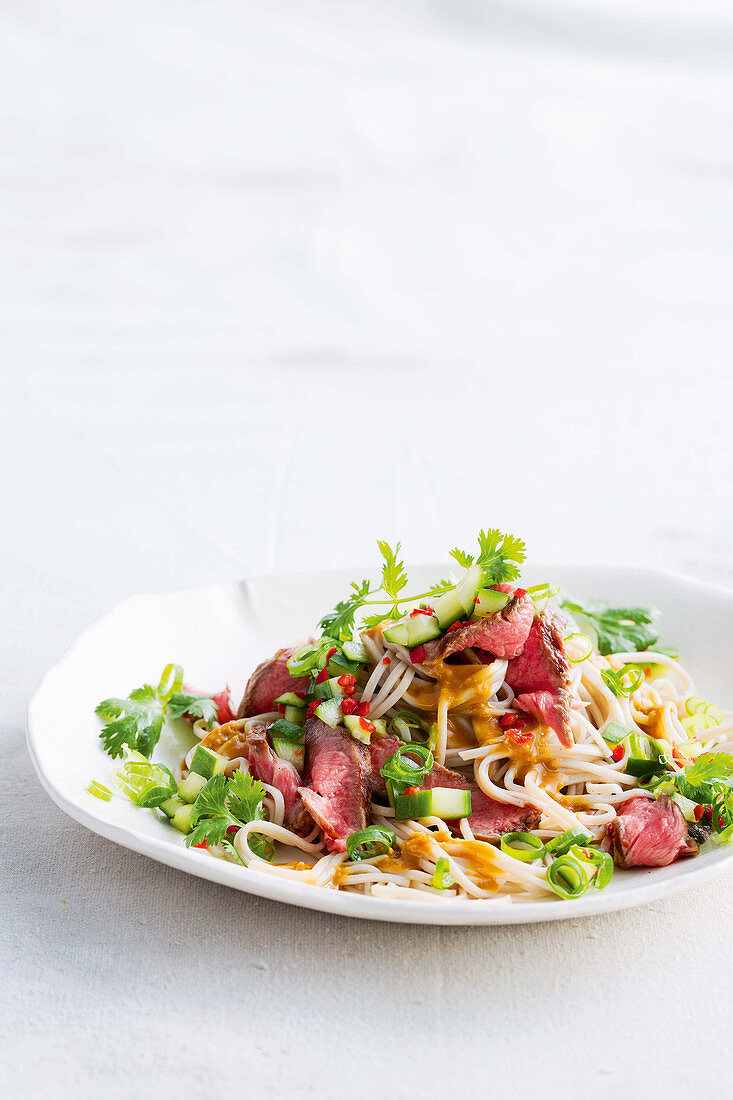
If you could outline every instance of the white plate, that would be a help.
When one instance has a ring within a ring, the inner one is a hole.
[[[409,901],[379,899],[320,888],[245,869],[184,846],[184,838],[154,813],[140,810],[120,795],[107,804],[86,793],[92,777],[113,788],[114,763],[102,751],[94,706],[105,697],[122,694],[144,682],[155,682],[168,661],[183,664],[188,682],[207,690],[218,690],[228,681],[236,704],[252,667],[280,646],[300,640],[313,630],[319,616],[347,592],[350,580],[364,570],[261,578],[243,584],[129,598],[91,626],[45,676],[28,709],[28,742],[33,763],[47,792],[66,813],[98,834],[176,868],[263,897],[346,916],[430,924],[502,924],[544,921],[608,912],[655,900],[703,881],[731,864],[732,849],[708,844],[699,856],[659,870],[616,872],[610,887],[575,901],[450,900]],[[648,604],[663,610],[662,641],[678,646],[701,694],[725,706],[730,704],[728,651],[733,630],[733,593],[678,576],[612,567],[552,567],[527,569],[525,584],[551,579],[579,599],[596,596],[618,604]],[[170,765],[175,764],[192,742],[166,730],[156,752]],[[446,566],[411,569],[411,578],[418,586],[444,574]]]

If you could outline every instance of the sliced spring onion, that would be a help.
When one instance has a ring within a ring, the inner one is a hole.
[[[305,731],[303,727],[285,719],[278,719],[268,728],[268,732],[273,736],[297,743],[302,743],[305,738]]]
[[[612,856],[598,847],[574,846],[569,850],[569,855],[581,860],[585,859],[597,867],[597,871],[593,880],[594,888],[603,889],[611,880],[614,868]]]
[[[429,726],[426,721],[409,711],[400,711],[391,719],[388,725],[389,732],[399,737],[403,740],[408,741],[412,741],[411,730],[415,729],[425,733],[429,732]]]
[[[430,726],[427,747],[434,753],[437,743],[439,731],[437,721]]]
[[[178,785],[170,770],[163,765],[152,763],[139,753],[132,752],[121,769],[117,771],[120,787],[133,803],[144,808],[155,808],[178,792]]]
[[[580,655],[573,657],[568,656],[568,660],[573,664],[582,662],[586,660],[592,655],[594,648],[593,640],[587,635],[582,633],[573,633],[564,638],[565,643],[572,641],[577,640],[578,644],[583,643],[581,650]]]
[[[615,720],[611,720],[601,732],[601,736],[610,744],[618,744],[631,734],[631,730]]]
[[[722,711],[717,706],[702,698],[694,696],[687,699],[685,703],[685,708],[687,715],[691,716],[702,713],[714,719],[714,724],[719,725],[722,720]]]
[[[303,676],[321,667],[320,662],[325,663],[325,657],[329,650],[334,648],[334,640],[329,638],[321,638],[315,642],[309,643],[290,657],[287,662],[287,667],[293,677]]]
[[[556,856],[563,856],[573,845],[584,845],[592,842],[592,836],[579,827],[573,827],[545,843],[545,851]]]
[[[436,863],[435,871],[430,883],[433,888],[441,890],[445,889],[453,885],[455,881],[450,871],[450,864],[448,858],[444,857],[439,857]]]
[[[560,587],[556,585],[551,585],[545,581],[545,583],[533,586],[526,590],[532,599],[538,613],[542,611],[546,605],[549,599],[554,598],[560,592]]]
[[[703,733],[712,728],[716,727],[719,723],[713,716],[707,713],[701,712],[689,716],[681,720],[681,724],[690,735],[697,735]]]
[[[500,848],[504,852],[523,862],[529,862],[542,857],[545,853],[545,846],[543,841],[535,835],[525,832],[509,832],[500,837]]]
[[[183,682],[183,671],[182,666],[170,663],[166,666],[161,676],[157,689],[157,695],[164,701],[168,700],[172,694],[180,692]]]
[[[603,681],[616,697],[630,697],[644,682],[644,675],[642,669],[632,664],[625,664],[620,670],[611,670],[603,669],[600,674]]]
[[[396,843],[396,835],[389,829],[373,826],[350,834],[346,840],[347,853],[350,860],[355,861],[367,859],[386,854],[393,849]]]
[[[113,796],[112,792],[105,786],[93,779],[87,789],[87,791],[95,797],[105,801],[110,801]]]
[[[585,894],[597,872],[595,865],[588,860],[582,860],[569,853],[554,860],[547,871],[547,881],[555,893],[560,897],[566,900],[575,900]]]
[[[425,776],[432,770],[434,761],[433,754],[428,747],[419,743],[412,742],[407,745],[400,747],[395,754],[387,759],[381,769],[382,777],[399,786],[420,786]]]

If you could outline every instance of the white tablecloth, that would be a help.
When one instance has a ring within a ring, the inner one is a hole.
[[[4,87],[0,278],[4,335],[0,377],[1,795],[4,889],[0,905],[0,1093],[13,1097],[340,1096],[639,1096],[643,1087],[674,1098],[723,1081],[728,1056],[733,880],[729,873],[696,892],[602,919],[503,929],[416,928],[352,922],[267,903],[182,875],[91,835],[62,815],[39,788],[23,745],[24,706],[43,672],[86,624],[123,596],[266,573],[370,562],[375,537],[402,538],[408,560],[434,559],[487,524],[523,534],[535,559],[658,564],[733,585],[731,475],[731,11],[729,5],[452,3],[19,3],[0,5],[0,77]]]

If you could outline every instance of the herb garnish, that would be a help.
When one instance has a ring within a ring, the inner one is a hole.
[[[157,687],[147,684],[135,689],[125,698],[111,697],[102,701],[95,710],[105,724],[100,734],[106,752],[113,758],[122,757],[125,746],[149,758],[159,739],[165,718],[173,720],[186,715],[194,719],[203,718],[210,726],[217,721],[217,709],[214,698],[180,693],[184,674],[181,666],[170,664],[164,670]]]
[[[397,543],[394,549],[385,541],[379,540],[377,545],[383,560],[381,585],[373,590],[367,578],[360,583],[352,582],[352,595],[339,603],[320,620],[324,635],[338,641],[350,640],[353,636],[356,613],[364,606],[381,605],[383,610],[363,618],[364,625],[368,630],[386,619],[398,618],[406,606],[415,606],[419,600],[457,588],[458,581],[443,579],[427,591],[414,595],[402,595],[409,581],[402,561],[397,560],[402,545]],[[466,569],[476,564],[482,569],[481,585],[487,585],[514,580],[518,575],[525,556],[525,544],[520,538],[502,533],[495,528],[478,533],[479,554],[473,555],[454,547],[450,554],[459,565]]]
[[[562,606],[574,614],[580,614],[589,620],[596,633],[599,652],[605,656],[614,653],[628,651],[640,652],[654,645],[659,636],[656,630],[649,628],[657,613],[652,609],[640,607],[614,608],[600,601],[589,601],[583,605],[569,601],[563,601]]]
[[[233,834],[248,822],[265,819],[264,800],[266,793],[265,788],[247,772],[238,769],[229,780],[223,773],[216,773],[200,791],[193,806],[192,821],[193,829],[186,837],[185,843],[187,847],[223,844],[239,856],[234,847]],[[262,835],[250,834],[247,841],[251,850],[269,861],[274,854],[274,844]]]

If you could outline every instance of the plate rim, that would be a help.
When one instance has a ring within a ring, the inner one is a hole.
[[[652,879],[630,890],[604,896],[589,894],[572,902],[552,899],[533,901],[479,899],[465,900],[434,898],[429,901],[377,898],[297,882],[252,869],[244,874],[242,868],[206,853],[195,852],[172,839],[166,842],[121,823],[109,821],[64,794],[47,773],[36,745],[38,733],[36,713],[49,679],[60,672],[86,638],[125,605],[158,597],[173,597],[249,585],[278,578],[311,578],[351,573],[356,566],[335,569],[263,574],[191,588],[139,593],[123,598],[91,622],[70,642],[56,661],[45,670],[26,707],[26,744],[36,775],[49,797],[66,815],[99,836],[180,871],[239,890],[250,895],[344,917],[420,925],[504,925],[534,923],[604,915],[669,897],[698,885],[727,869],[733,856],[733,848],[719,858],[690,868],[684,875],[658,881],[652,868],[645,873]],[[672,570],[618,564],[557,562],[547,564],[548,569],[574,570],[660,579],[725,598],[733,610],[733,589]],[[415,563],[415,567],[431,568],[437,563]],[[544,563],[529,563],[533,569],[544,570]]]

